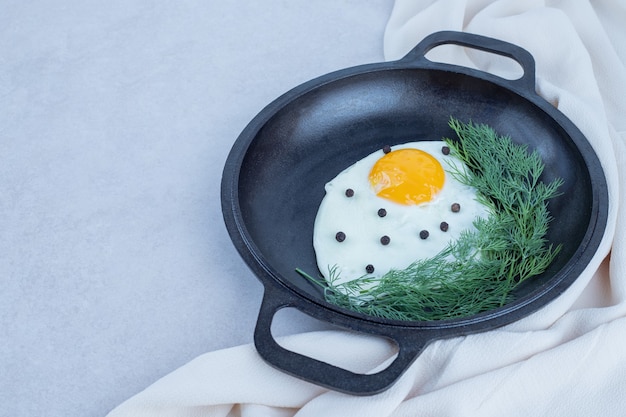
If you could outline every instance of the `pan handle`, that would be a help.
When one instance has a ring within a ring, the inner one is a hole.
[[[510,58],[517,62],[522,68],[523,74],[519,79],[506,81],[530,92],[535,92],[535,62],[533,56],[526,50],[518,46],[508,42],[476,34],[456,31],[440,31],[427,36],[415,47],[402,58],[399,62],[425,62],[439,66],[448,64],[433,63],[424,57],[429,51],[438,46],[447,44],[451,44],[468,47],[483,51],[492,53]]]
[[[398,354],[392,363],[386,368],[374,374],[359,374],[289,350],[279,345],[271,334],[271,326],[274,315],[281,309],[287,307],[300,307],[287,300],[282,300],[279,292],[266,287],[254,334],[255,347],[262,358],[271,365],[286,373],[312,383],[341,392],[361,396],[377,394],[385,390],[398,380],[431,340],[412,334],[406,337],[403,332],[397,332],[393,335],[382,334],[365,326],[358,330],[381,336],[388,337],[396,342],[399,348]]]

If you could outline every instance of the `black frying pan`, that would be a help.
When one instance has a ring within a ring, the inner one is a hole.
[[[608,197],[605,179],[599,160],[583,135],[565,116],[535,93],[534,59],[526,50],[506,42],[471,34],[455,32],[438,32],[427,37],[401,60],[353,67],[325,75],[296,87],[271,103],[254,118],[237,139],[225,164],[222,182],[222,208],[227,229],[239,253],[264,286],[265,290],[254,337],[257,350],[266,361],[285,372],[329,388],[358,395],[376,394],[392,385],[431,341],[492,329],[515,321],[537,310],[561,294],[580,274],[596,251],[605,229],[608,207]],[[562,195],[550,201],[549,209],[553,217],[548,237],[550,242],[564,245],[558,257],[545,273],[520,285],[516,291],[515,300],[499,309],[464,318],[430,322],[403,322],[370,317],[339,308],[326,302],[320,289],[295,272],[296,267],[312,272],[317,271],[312,241],[314,219],[327,182],[348,166],[384,145],[454,136],[447,123],[451,115],[465,122],[487,123],[502,134],[539,152],[546,165],[542,180],[548,182],[558,177],[563,178]],[[293,307],[315,318],[345,328],[389,338],[397,343],[399,351],[393,363],[383,371],[369,375],[358,374],[282,348],[272,336],[270,328],[275,313],[285,307]],[[430,49],[443,44],[457,44],[512,58],[520,64],[524,72],[518,80],[508,80],[477,70],[429,61],[424,56]]]

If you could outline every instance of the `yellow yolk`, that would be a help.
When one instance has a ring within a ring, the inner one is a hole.
[[[443,186],[445,178],[444,170],[438,160],[428,153],[417,149],[400,149],[386,154],[376,162],[369,174],[369,181],[378,196],[403,205],[414,205],[429,202],[436,196]]]

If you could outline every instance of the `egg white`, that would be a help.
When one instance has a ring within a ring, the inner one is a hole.
[[[402,205],[377,196],[369,183],[369,174],[376,161],[385,154],[382,150],[376,151],[344,170],[324,186],[326,194],[321,203],[315,220],[313,242],[319,270],[328,281],[331,277],[330,270],[334,268],[339,277],[334,283],[339,284],[364,276],[380,277],[392,269],[404,269],[417,260],[429,258],[443,250],[449,242],[458,239],[463,230],[474,229],[473,222],[477,217],[488,217],[487,208],[476,200],[476,191],[471,187],[460,183],[450,174],[451,168],[459,170],[466,169],[465,165],[455,157],[443,154],[442,148],[446,144],[441,141],[421,141],[392,146],[392,150],[411,148],[425,151],[437,159],[444,169],[445,177],[443,188],[432,201],[418,205]],[[345,241],[338,242],[335,235],[341,231],[345,234]],[[460,212],[451,212],[452,203],[460,203]],[[382,236],[388,236],[391,242],[384,246],[380,240]],[[448,222],[448,230],[444,232],[439,228],[442,222]],[[366,273],[367,264],[374,265],[374,273]],[[377,211],[382,208],[386,209],[387,215],[381,218]],[[428,231],[429,237],[423,240],[419,233],[424,230]],[[346,189],[355,190],[352,197],[345,196]]]

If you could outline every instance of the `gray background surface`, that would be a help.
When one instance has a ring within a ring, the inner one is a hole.
[[[56,2],[4,0],[0,7],[0,416],[102,416],[130,396],[202,353],[250,342],[263,289],[235,252],[223,224],[219,198],[221,171],[231,145],[250,119],[274,98],[303,82],[336,69],[383,60],[383,31],[394,1],[388,0],[157,1],[122,0]],[[300,315],[278,319],[277,336],[324,327]]]

